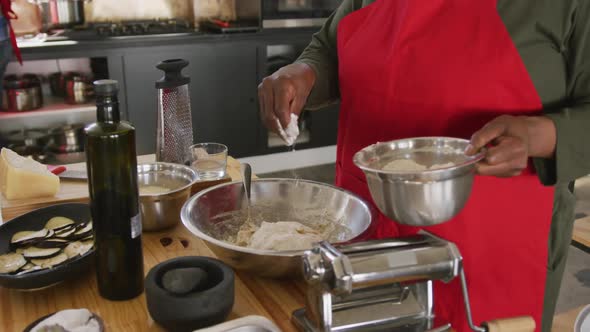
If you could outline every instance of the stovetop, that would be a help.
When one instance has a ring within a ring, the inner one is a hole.
[[[131,37],[170,34],[191,34],[196,32],[191,22],[180,20],[150,20],[146,21],[130,21],[114,22],[90,23],[86,27],[63,31],[60,35],[75,40],[91,40],[104,39],[116,37]]]

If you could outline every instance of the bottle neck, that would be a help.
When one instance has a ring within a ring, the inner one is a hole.
[[[97,96],[96,102],[97,108],[97,118],[98,122],[112,123],[116,123],[120,122],[120,117],[119,104],[117,96]]]

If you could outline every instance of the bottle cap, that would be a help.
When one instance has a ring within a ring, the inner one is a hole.
[[[115,95],[117,94],[119,89],[117,80],[111,80],[105,79],[107,80],[98,80],[93,83],[94,85],[95,92],[97,96],[104,96]]]

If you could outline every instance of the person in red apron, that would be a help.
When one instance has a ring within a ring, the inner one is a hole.
[[[9,41],[9,45],[12,47],[12,51],[19,62],[22,64],[22,57],[19,49],[17,45],[16,36],[11,26],[10,21],[12,20],[16,20],[17,18],[16,14],[12,11],[11,6],[11,0],[0,0],[0,41],[2,42]],[[2,54],[3,59],[6,57],[10,57],[10,54],[6,54]]]
[[[10,25],[10,20],[16,19],[16,16],[11,9],[11,0],[0,0],[0,82],[3,77],[8,64],[12,58],[13,54],[17,57],[18,61],[22,64],[22,59],[16,41],[16,37]],[[0,84],[0,105],[2,105],[2,88],[3,90],[2,84]]]
[[[372,202],[363,172],[353,164],[352,157],[360,149],[377,142],[421,136],[451,136],[471,139],[471,146],[466,153],[471,154],[488,145],[486,158],[479,164],[472,194],[463,211],[451,221],[425,229],[457,244],[463,256],[474,318],[477,324],[493,319],[525,315],[534,317],[539,331],[550,330],[572,231],[574,198],[573,185],[575,179],[590,173],[590,151],[583,143],[590,134],[590,46],[590,1],[569,0],[553,1],[523,0],[438,0],[422,1],[400,0],[344,0],[296,62],[265,78],[259,87],[261,117],[269,128],[277,130],[276,118],[284,128],[288,125],[291,113],[299,114],[303,108],[316,109],[335,101],[340,101],[336,183]],[[436,283],[435,314],[451,322],[456,331],[468,331],[459,280],[446,284]],[[411,235],[419,229],[400,225],[380,214],[375,238]]]

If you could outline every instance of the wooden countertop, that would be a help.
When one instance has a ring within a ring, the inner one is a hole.
[[[582,216],[575,221],[572,240],[590,250],[590,176],[586,176],[576,180],[574,191],[577,199],[576,213]]]
[[[580,218],[575,221],[574,226],[573,235],[572,239],[576,242],[590,249],[590,216],[588,217]]]
[[[30,292],[23,292],[0,288],[0,331],[20,331],[31,322],[42,316],[61,310],[71,308],[87,308],[104,319],[108,331],[164,331],[149,316],[144,295],[130,301],[112,302],[101,298],[98,294],[94,272],[90,272],[77,279],[45,290]],[[304,290],[294,283],[289,281],[279,282],[262,280],[237,273],[235,304],[230,319],[255,314],[273,318],[280,328],[286,331],[294,331],[289,321],[291,311],[301,306],[304,298]],[[181,224],[180,225],[170,231],[159,233],[146,233],[143,237],[145,272],[158,263],[179,256],[215,256],[204,243],[190,234]],[[165,248],[160,242],[160,238],[170,238],[174,241]],[[189,242],[186,248],[181,242]]]
[[[90,272],[73,280],[44,290],[25,292],[0,288],[0,331],[20,331],[30,323],[40,317],[60,310],[72,308],[87,308],[103,318],[108,331],[164,331],[151,318],[147,310],[145,295],[129,301],[113,302],[101,298],[98,294],[94,271]],[[235,303],[229,320],[248,315],[261,315],[270,318],[285,332],[296,331],[290,322],[291,312],[303,306],[305,295],[305,289],[302,283],[286,280],[282,281],[263,279],[238,272],[236,276]],[[215,257],[205,243],[191,234],[180,224],[171,230],[154,233],[143,233],[143,246],[145,273],[158,263],[179,256],[204,256]],[[5,221],[29,210],[50,204],[51,202],[34,202],[30,205],[16,204],[5,205],[2,201]],[[557,316],[553,332],[570,332],[577,314],[570,313]],[[231,159],[228,162],[228,172],[232,180],[240,180],[239,162]],[[161,243],[162,238],[172,238],[172,243],[166,246]],[[152,157],[142,157],[139,162],[148,162]],[[63,198],[70,197],[67,191]],[[74,200],[85,200],[78,197]],[[75,169],[78,165],[69,168]]]
[[[574,327],[575,321],[577,317],[585,306],[581,306],[583,307],[576,308],[566,312],[556,315],[553,323],[552,332],[570,332],[574,331]],[[581,331],[584,332],[586,331]]]
[[[94,272],[90,271],[86,275],[44,290],[25,292],[0,288],[0,331],[19,331],[38,318],[57,311],[70,308],[87,308],[103,318],[108,331],[164,331],[149,317],[144,294],[133,300],[121,302],[112,302],[101,298],[98,294]],[[229,319],[255,314],[272,318],[283,331],[295,331],[290,322],[290,315],[292,311],[301,307],[304,301],[304,290],[303,285],[290,281],[271,281],[237,273],[235,304]],[[143,233],[143,246],[145,273],[158,263],[179,256],[204,256],[215,257],[205,243],[194,236],[180,224],[171,230],[154,233]],[[5,221],[28,211],[58,202],[87,201],[88,197],[86,182],[62,181],[61,189],[56,199],[36,199],[29,202],[23,201],[7,201],[2,198],[2,211]],[[232,180],[241,180],[238,161],[229,157],[227,171]],[[164,247],[160,241],[163,237],[173,239],[170,245]],[[139,157],[138,162],[152,162],[153,156]],[[68,169],[83,169],[84,164],[68,165]],[[202,186],[209,186],[215,183],[209,183]]]

